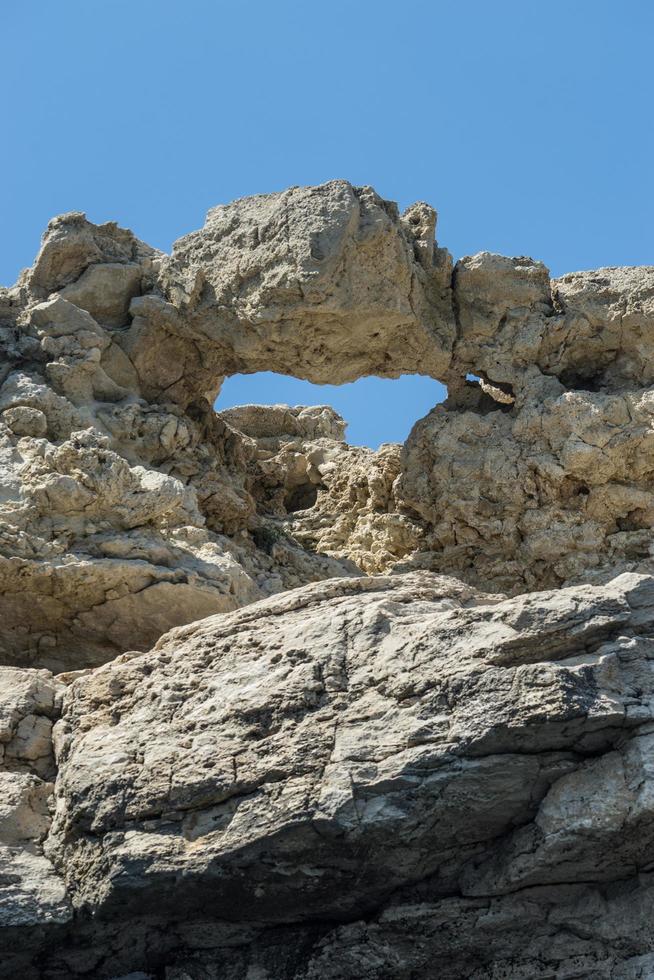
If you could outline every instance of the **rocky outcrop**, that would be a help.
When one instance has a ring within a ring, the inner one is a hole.
[[[434,240],[436,213],[421,203],[402,213],[370,189],[336,182],[233,202],[210,211],[205,226],[162,255],[114,224],[94,225],[77,212],[51,221],[34,265],[0,295],[0,931],[0,976],[260,980],[603,977],[611,980],[654,977],[651,741],[654,737],[653,406],[654,268],[606,269],[551,279],[541,262],[482,253],[456,262]],[[333,384],[367,375],[429,374],[448,385],[448,399],[416,423],[405,446],[355,447],[345,442],[345,422],[330,407],[248,406],[216,412],[212,405],[225,375],[266,369]]]
[[[127,648],[147,649],[167,629],[212,613],[231,610],[270,593],[335,575],[417,568],[453,574],[481,589],[512,593],[605,577],[617,570],[648,570],[652,507],[651,484],[650,341],[654,288],[653,269],[605,270],[551,281],[542,263],[482,254],[456,263],[434,241],[435,211],[420,204],[401,215],[372,191],[337,182],[248,199],[210,211],[205,228],[179,241],[168,258],[113,224],[94,226],[78,213],[51,221],[34,267],[0,297],[0,333],[4,356],[0,392],[0,435],[4,468],[0,538],[0,613],[6,662],[65,669],[101,663]],[[214,415],[211,404],[225,374],[266,368],[320,381],[345,381],[366,374],[428,373],[449,383],[450,398],[415,426],[405,448],[386,446],[376,453],[344,444],[342,422],[312,423],[316,413],[274,409]]]
[[[8,946],[2,943],[3,954],[0,972],[5,976],[12,976],[11,961],[8,955],[13,935],[27,945],[27,969],[32,969],[33,957],[47,931],[70,923],[72,916],[71,904],[64,882],[44,853],[44,845],[51,824],[52,800],[56,770],[52,737],[53,722],[60,714],[62,685],[56,682],[48,671],[0,667],[0,935],[7,939]]]
[[[377,451],[345,443],[345,421],[327,406],[303,407],[249,405],[218,412],[221,418],[253,440],[254,448],[250,470],[250,485],[256,498],[257,510],[265,519],[264,533],[275,539],[288,534],[310,552],[328,554],[362,572],[383,572],[420,546],[421,528],[401,511],[396,487],[402,468],[402,452],[399,444],[385,444]]]
[[[653,426],[651,356],[654,319],[654,268],[607,269],[571,275],[549,282],[545,267],[528,259],[512,260],[484,253],[456,264],[455,299],[459,313],[460,331],[456,359],[461,379],[468,370],[481,375],[481,384],[451,383],[449,399],[416,425],[406,445],[399,500],[419,515],[427,531],[421,547],[432,556],[422,562],[481,586],[513,592],[605,577],[620,569],[651,569]]]
[[[449,364],[456,330],[451,298],[451,258],[434,244],[436,213],[426,205],[414,205],[401,217],[394,203],[382,200],[371,188],[355,188],[341,180],[311,188],[293,188],[280,194],[260,195],[210,210],[204,229],[179,240],[162,266],[160,280],[165,297],[183,317],[184,325],[223,373],[273,370],[321,383],[342,383],[369,374],[391,377],[416,372],[443,375]],[[149,385],[160,362],[150,349]],[[138,334],[130,348],[141,365]],[[209,380],[216,390],[216,369]]]
[[[622,575],[605,587],[586,586],[507,599],[480,594],[456,581],[424,573],[403,576],[341,579],[310,586],[170,632],[148,655],[126,656],[99,669],[61,678],[63,690],[53,737],[57,760],[55,819],[47,831],[28,822],[25,833],[42,838],[51,890],[35,898],[27,919],[11,923],[18,950],[9,962],[17,974],[38,956],[43,977],[77,975],[92,957],[98,978],[174,966],[173,976],[360,977],[492,977],[504,970],[513,976],[647,976],[628,971],[651,959],[651,884],[647,873],[654,843],[651,746],[654,733],[654,581],[648,576]],[[52,712],[52,680],[27,670],[20,709]],[[44,721],[38,750],[22,748],[23,758],[45,757],[49,725]]]

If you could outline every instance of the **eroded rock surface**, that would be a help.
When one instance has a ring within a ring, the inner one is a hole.
[[[15,970],[39,956],[41,977],[75,975],[93,958],[98,978],[141,970],[154,975],[228,977],[387,977],[495,977],[501,968],[516,976],[627,976],[634,963],[651,961],[651,858],[654,841],[654,800],[651,789],[654,724],[654,578],[626,573],[602,588],[585,586],[506,599],[479,593],[455,580],[418,572],[402,576],[340,579],[309,586],[170,632],[147,654],[125,657],[77,677],[62,676],[63,697],[52,737],[58,765],[53,818],[28,831],[45,837],[42,847],[60,892],[60,919],[42,921],[62,937],[54,949],[47,936],[21,924],[19,949],[9,962]],[[71,906],[77,925],[63,925]]]
[[[277,541],[287,534],[312,553],[327,554],[364,572],[385,572],[398,561],[419,548],[423,531],[415,520],[400,511],[401,502],[396,491],[402,467],[402,447],[398,444],[386,443],[378,450],[348,445],[344,437],[346,423],[328,406],[301,407],[248,405],[219,412],[221,418],[253,440],[254,446],[250,464],[250,485],[256,498],[257,510],[264,522],[262,533]]]
[[[604,577],[620,569],[651,569],[653,444],[651,352],[654,335],[654,268],[608,269],[570,275],[550,283],[544,266],[529,259],[509,259],[484,253],[456,264],[455,291],[460,327],[456,356],[460,380],[468,370],[482,376],[481,385],[459,381],[450,385],[450,398],[416,425],[407,442],[398,499],[421,518],[425,531],[421,562],[480,586],[514,592]]]
[[[336,182],[251,198],[211,210],[205,228],[179,241],[168,258],[113,224],[95,226],[76,213],[51,221],[34,266],[0,296],[1,343],[0,434],[3,469],[0,536],[0,615],[5,661],[62,669],[99,663],[128,648],[146,649],[173,625],[234,608],[276,591],[335,575],[422,568],[455,575],[482,589],[513,593],[609,576],[617,570],[649,570],[652,515],[651,332],[654,304],[654,270],[646,268],[577,273],[552,282],[541,262],[482,254],[456,263],[434,241],[435,211],[420,203],[402,215],[370,189]],[[385,446],[376,453],[344,443],[342,422],[312,409],[245,409],[214,415],[211,404],[225,374],[265,368],[322,381],[345,381],[367,374],[427,373],[449,383],[450,399],[417,424],[405,447]]]
[[[382,200],[371,188],[354,188],[343,180],[244,199],[210,210],[204,229],[179,240],[162,266],[160,279],[165,296],[183,314],[186,327],[202,338],[225,373],[273,370],[321,383],[342,383],[370,373],[391,377],[407,372],[441,375],[448,369],[456,330],[451,297],[451,259],[447,252],[434,246],[435,212],[426,205],[414,205],[401,217],[394,203]]]
[[[96,226],[77,212],[51,221],[34,265],[0,301],[0,976],[55,980],[77,977],[189,980],[368,980],[653,977],[654,551],[654,268],[604,269],[551,279],[541,262],[482,253],[456,262],[435,241],[436,213],[422,202],[402,213],[370,189],[334,182],[236,201],[211,210],[204,226],[163,255],[112,223]],[[416,423],[405,446],[355,447],[345,442],[345,421],[327,406],[246,406],[214,412],[213,403],[225,375],[261,369],[334,384],[367,375],[428,374],[448,384],[448,399]]]

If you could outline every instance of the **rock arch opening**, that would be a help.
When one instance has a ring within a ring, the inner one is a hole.
[[[418,548],[421,531],[419,514],[401,501],[405,443],[413,427],[448,396],[444,385],[431,378],[410,375],[394,379],[367,377],[341,385],[319,385],[267,371],[259,374],[235,376],[226,381],[215,403],[216,418],[242,438],[250,453],[246,486],[255,503],[257,524],[251,536],[257,548],[280,566],[289,561],[329,562],[332,575],[384,572]]]
[[[114,224],[94,225],[78,212],[51,221],[35,263],[10,290],[0,291],[0,410],[6,472],[0,524],[0,642],[5,660],[60,669],[98,664],[128,649],[148,649],[167,629],[321,578],[420,566],[453,575],[484,589],[507,592],[552,587],[615,566],[631,570],[650,546],[654,509],[650,490],[653,270],[607,269],[551,280],[543,263],[482,253],[456,262],[435,241],[436,213],[424,203],[403,212],[369,188],[336,182],[259,196],[211,209],[204,228],[177,241],[170,255],[159,253]],[[260,390],[267,372],[305,389],[296,393]]]
[[[402,375],[398,378],[362,377],[355,381],[342,384],[316,384],[293,377],[272,372],[260,372],[255,374],[238,374],[226,379],[215,401],[215,409],[220,413],[231,412],[244,406],[330,406],[345,422],[343,434],[349,445],[366,447],[376,450],[384,443],[404,443],[414,423],[447,398],[447,387],[433,378],[419,375]],[[253,435],[263,438],[264,413],[259,412],[256,423],[252,412],[249,418],[249,426],[254,426]],[[244,424],[244,413],[239,418]],[[278,412],[278,425],[282,419]],[[267,424],[273,424],[272,417]]]

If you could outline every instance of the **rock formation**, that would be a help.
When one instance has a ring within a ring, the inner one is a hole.
[[[336,182],[245,199],[210,211],[205,226],[161,255],[112,223],[96,227],[77,212],[51,221],[34,265],[0,299],[0,977],[208,980],[378,980],[588,977],[621,980],[654,977],[654,571],[654,268],[605,269],[553,279],[538,261],[482,253],[456,262],[435,242],[436,212],[420,203],[402,213],[370,189]],[[263,369],[334,384],[367,375],[429,374],[448,385],[448,399],[416,424],[404,447],[387,444],[376,451],[346,444],[344,422],[329,406],[212,408],[225,375]]]

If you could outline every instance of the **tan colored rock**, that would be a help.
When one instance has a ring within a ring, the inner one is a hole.
[[[542,263],[484,253],[460,260],[451,278],[448,254],[434,243],[435,211],[420,203],[402,214],[370,190],[336,182],[238,201],[211,211],[204,229],[181,240],[167,259],[113,224],[94,226],[78,213],[52,221],[33,269],[0,298],[0,339],[6,364],[0,376],[0,454],[4,469],[0,517],[3,635],[12,659],[77,667],[88,630],[88,663],[111,657],[127,643],[146,649],[165,629],[189,619],[327,576],[421,566],[455,574],[484,589],[513,592],[599,577],[619,569],[648,568],[651,533],[649,380],[651,304],[651,268],[576,273],[551,283]],[[375,453],[343,443],[343,421],[325,409],[243,408],[214,416],[210,406],[225,373],[265,368],[330,382],[372,373],[428,372],[448,381],[450,395],[445,411],[439,409],[417,425],[403,452],[390,445]],[[90,433],[88,449],[71,449],[78,432]]]
[[[550,373],[552,364],[557,364],[557,370],[565,384],[573,388],[617,387],[631,383],[647,386],[653,384],[651,324],[654,319],[654,266],[600,269],[590,272],[572,273],[552,281],[553,298],[563,316],[555,321],[543,339],[539,356],[542,370]]]
[[[245,405],[218,411],[219,416],[235,429],[254,439],[265,449],[268,444],[262,440],[273,440],[272,447],[276,448],[280,441],[300,437],[304,442],[321,438],[325,438],[340,442],[345,442],[346,422],[330,406],[291,406],[281,404],[277,405]]]
[[[400,213],[371,190],[335,181],[221,205],[166,258],[113,224],[95,226],[78,213],[51,221],[35,266],[0,294],[0,753],[0,977],[201,980],[414,980],[417,976],[480,980],[586,977],[641,980],[652,975],[654,659],[653,269],[604,269],[552,279],[539,261],[480,253],[456,263],[435,242],[436,213],[421,202]],[[405,446],[353,447],[344,440],[345,421],[327,406],[246,406],[215,413],[212,404],[226,374],[273,370],[327,383],[373,374],[427,373],[447,383],[450,397],[416,424]]]
[[[143,275],[142,267],[135,263],[106,263],[88,266],[79,278],[61,290],[61,295],[68,301],[90,313],[97,322],[115,327],[126,326],[129,321],[129,306],[133,297],[139,294]]]
[[[327,406],[252,406],[223,410],[219,415],[254,441],[256,448],[250,467],[252,491],[257,501],[257,509],[266,519],[264,531],[270,535],[289,534],[310,552],[325,554],[368,573],[383,572],[419,547],[421,532],[414,521],[399,513],[395,489],[401,469],[401,446],[387,443],[377,451],[348,445],[344,439],[345,421]]]
[[[546,320],[553,312],[548,269],[543,264],[526,257],[511,258],[483,252],[474,256],[461,259],[454,269],[454,298],[457,310],[457,337],[455,366],[463,378],[467,372],[485,375],[491,383],[518,384],[534,363]]]
[[[247,198],[210,210],[205,228],[178,241],[160,276],[167,297],[183,314],[191,330],[217,347],[226,372],[273,370],[321,383],[342,383],[369,373],[393,377],[406,372],[444,374],[449,363],[455,328],[450,297],[450,256],[434,247],[435,212],[424,204],[401,219],[395,205],[380,198],[371,188],[354,188],[345,181],[334,181],[312,188],[292,188],[285,192]]]
[[[160,253],[141,242],[129,230],[118,227],[113,221],[99,226],[89,222],[82,212],[71,212],[52,219],[43,236],[41,248],[34,265],[24,276],[29,289],[37,296],[48,295],[79,279],[90,266],[100,263],[122,264],[143,263],[147,269]]]
[[[403,471],[396,491],[400,505],[420,515],[426,528],[421,549],[432,554],[419,559],[439,570],[460,576],[478,586],[506,591],[524,591],[572,582],[620,568],[649,567],[654,501],[650,488],[654,464],[654,436],[652,391],[632,388],[617,392],[566,391],[558,384],[548,396],[523,400],[519,410],[492,401],[486,394],[475,405],[447,404],[439,406],[415,426],[405,448]]]
[[[48,424],[47,418],[42,411],[22,405],[5,410],[2,414],[2,419],[9,427],[15,435],[20,436],[42,437],[46,435]]]
[[[530,386],[539,373],[554,376],[570,389],[593,390],[633,384],[650,385],[654,380],[650,367],[652,350],[651,326],[654,315],[654,267],[610,268],[574,273],[550,281],[546,266],[527,257],[509,258],[484,252],[458,261],[454,271],[454,299],[458,314],[458,334],[453,370],[485,376],[490,383],[507,383],[522,391]]]

